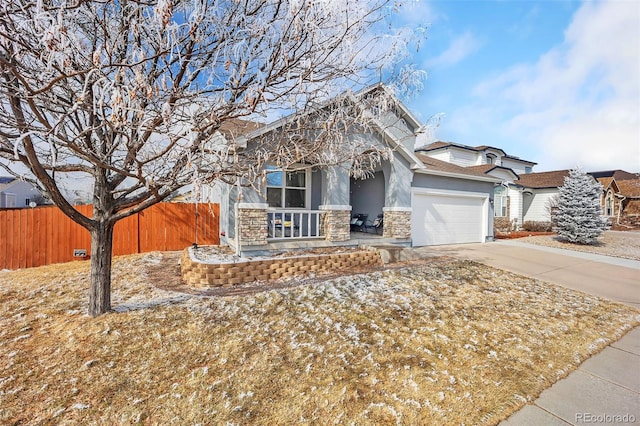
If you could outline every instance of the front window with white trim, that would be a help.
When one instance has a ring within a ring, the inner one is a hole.
[[[494,191],[494,217],[507,217],[507,189],[503,186],[497,186]]]
[[[267,194],[267,202],[269,207],[280,208],[307,208],[307,196],[309,193],[309,179],[307,170],[286,171],[273,166],[267,166],[266,188]]]

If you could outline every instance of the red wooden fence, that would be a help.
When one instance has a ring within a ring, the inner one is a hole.
[[[89,256],[91,251],[90,235],[86,230],[63,214],[61,210],[53,206],[44,206],[31,209],[0,209],[0,269],[18,269],[64,262],[74,260],[74,249],[84,249]],[[114,230],[113,255],[119,255],[157,251],[181,250],[195,242],[201,245],[219,245],[219,204],[160,203],[117,223]],[[91,216],[92,205],[74,207],[82,214]]]

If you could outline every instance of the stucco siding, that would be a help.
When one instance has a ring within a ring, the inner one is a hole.
[[[385,207],[411,207],[411,185],[414,175],[407,160],[402,157],[398,152],[394,152],[393,156],[389,162],[385,162],[382,166],[384,174],[388,181],[385,197]]]
[[[411,186],[415,188],[423,188],[449,190],[477,192],[483,192],[489,194],[493,199],[493,192],[494,184],[491,182],[486,182],[463,179],[459,179],[442,176],[438,176],[416,173]]]
[[[352,214],[367,214],[369,221],[373,222],[379,213],[383,212],[385,197],[385,181],[382,171],[375,173],[374,177],[368,179],[362,180],[351,179],[351,195],[350,199],[352,208]]]
[[[413,151],[415,143],[415,135],[414,130],[408,125],[406,121],[390,111],[380,118],[380,121],[383,125],[385,130],[404,145],[408,150]]]

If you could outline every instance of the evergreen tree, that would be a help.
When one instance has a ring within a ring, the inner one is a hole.
[[[593,244],[603,231],[607,229],[606,221],[601,215],[601,209],[599,200],[602,189],[600,184],[587,174],[576,169],[570,171],[569,176],[565,177],[564,184],[559,189],[559,195],[556,218],[556,230],[560,238],[572,243],[587,244]]]

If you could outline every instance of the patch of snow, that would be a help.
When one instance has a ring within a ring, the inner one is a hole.
[[[90,405],[88,404],[76,403],[70,407],[71,409],[80,410],[84,410],[90,408]]]

